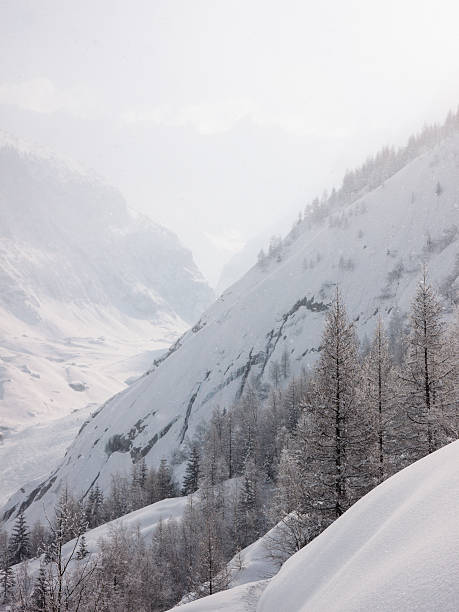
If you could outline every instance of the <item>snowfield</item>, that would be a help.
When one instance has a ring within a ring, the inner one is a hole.
[[[449,445],[403,470],[377,487],[359,501],[312,542],[285,562],[280,571],[270,581],[258,580],[176,608],[184,612],[207,612],[211,610],[231,610],[249,612],[411,612],[415,610],[421,612],[456,612],[459,608],[459,441]]]
[[[255,266],[239,281],[223,293],[218,299],[146,375],[109,401],[84,427],[70,448],[65,460],[56,471],[32,489],[16,493],[4,507],[4,515],[11,523],[22,506],[29,524],[42,517],[44,508],[50,513],[64,486],[83,495],[96,482],[106,492],[111,474],[117,470],[128,471],[134,460],[143,455],[148,465],[157,466],[162,457],[169,458],[194,432],[201,421],[207,421],[216,406],[226,407],[240,397],[253,376],[263,384],[270,384],[270,365],[286,351],[290,359],[291,377],[316,363],[324,317],[338,281],[348,311],[361,338],[372,334],[379,314],[387,323],[397,311],[401,319],[408,310],[419,280],[422,262],[427,261],[431,281],[438,290],[457,286],[458,263],[459,173],[459,136],[453,136],[413,160],[379,187],[331,213],[322,223],[302,226],[297,235],[284,243],[281,254],[269,259],[264,267]],[[122,450],[110,453],[110,439],[126,440]]]

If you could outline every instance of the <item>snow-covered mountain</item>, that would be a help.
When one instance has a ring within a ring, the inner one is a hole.
[[[183,247],[173,233],[129,209],[119,193],[96,178],[44,154],[33,152],[5,137],[0,137],[0,462],[2,466],[0,502],[25,480],[55,466],[39,459],[53,454],[52,446],[61,457],[70,436],[74,436],[81,422],[100,404],[150,367],[154,359],[182,334],[212,300],[213,294],[194,263],[191,253]],[[57,427],[44,428],[44,423],[57,418],[62,419]],[[51,446],[47,439],[51,434],[55,440]]]
[[[337,282],[341,288],[347,307],[361,337],[371,333],[379,312],[388,322],[395,311],[407,312],[419,279],[421,263],[427,261],[432,282],[442,293],[446,307],[451,306],[458,273],[459,165],[459,138],[457,134],[444,139],[376,183],[364,182],[344,201],[304,220],[261,264],[254,267],[215,302],[196,323],[145,376],[105,404],[82,428],[59,469],[45,479],[28,485],[10,499],[4,510],[4,518],[12,520],[21,508],[31,523],[54,503],[64,484],[84,495],[96,481],[103,490],[109,486],[111,473],[129,469],[132,462],[144,456],[148,464],[156,465],[162,457],[170,457],[202,420],[208,419],[214,407],[228,405],[240,396],[252,379],[266,385],[270,383],[269,365],[287,351],[292,375],[314,364],[318,353],[323,319]]]

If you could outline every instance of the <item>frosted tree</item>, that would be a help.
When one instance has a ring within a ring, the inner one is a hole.
[[[236,415],[238,422],[236,447],[239,460],[237,470],[240,474],[244,467],[244,462],[250,454],[257,465],[258,459],[258,437],[259,427],[260,403],[256,387],[252,382],[246,386],[246,389],[235,410]]]
[[[85,558],[89,553],[86,543],[86,539],[84,534],[82,534],[80,540],[78,548],[75,557],[77,560],[81,560]]]
[[[96,487],[92,488],[89,494],[88,499],[85,505],[85,517],[89,528],[93,528],[98,526],[104,522],[104,496],[97,484]]]
[[[32,526],[30,534],[30,553],[31,557],[35,557],[40,555],[43,552],[45,543],[46,543],[48,535],[46,530],[44,526],[38,521]]]
[[[157,485],[159,498],[162,499],[174,497],[177,493],[177,487],[173,479],[172,471],[166,459],[164,458],[160,460],[160,464],[157,475]]]
[[[197,447],[193,445],[189,459],[186,468],[183,482],[182,491],[182,495],[187,495],[193,493],[197,490],[199,485],[200,467],[200,456]]]
[[[200,505],[200,517],[199,521],[200,529],[198,552],[200,570],[201,584],[200,594],[203,596],[213,594],[228,587],[228,577],[226,572],[225,553],[224,547],[225,537],[224,515],[222,513],[223,506],[221,498],[214,488],[209,487],[203,491],[202,498]]]
[[[262,507],[260,495],[260,488],[259,475],[252,456],[248,456],[245,464],[241,492],[240,491],[237,507],[237,516],[236,520],[238,544],[242,549],[259,537],[261,534],[263,522],[262,514]]]
[[[270,362],[269,371],[269,375],[271,380],[273,384],[276,389],[279,387],[281,379],[281,375],[282,371],[280,363],[276,360],[274,360]]]
[[[261,442],[260,446],[261,454],[261,459],[260,464],[269,480],[273,481],[276,475],[282,449],[282,436],[278,435],[281,429],[285,437],[287,434],[282,403],[282,396],[280,392],[272,388],[271,391],[265,403],[263,414],[263,418],[259,427]]]
[[[118,473],[111,474],[111,485],[109,495],[104,506],[105,506],[105,513],[107,518],[114,519],[129,513],[132,509],[130,495],[130,481],[125,477]]]
[[[281,372],[284,379],[287,379],[290,374],[291,365],[290,364],[290,356],[286,347],[284,349],[281,355],[280,365],[281,369]]]
[[[9,543],[9,552],[12,564],[16,564],[21,562],[30,557],[30,534],[22,511],[17,517]]]
[[[291,432],[296,428],[299,417],[301,411],[303,391],[301,380],[297,380],[293,378],[288,385],[283,398],[283,408],[286,415],[286,424],[289,431]]]
[[[34,583],[31,599],[32,609],[36,612],[45,612],[49,609],[48,605],[49,591],[49,583],[45,565],[41,564],[38,575]]]
[[[304,455],[303,461],[308,467],[309,497],[316,509],[329,520],[337,518],[371,486],[366,449],[368,444],[370,427],[368,415],[358,401],[357,390],[360,380],[360,367],[357,359],[358,347],[353,325],[348,320],[338,287],[335,296],[327,314],[322,340],[322,348],[309,400],[304,416],[299,426],[298,442]]]
[[[259,266],[262,270],[265,270],[268,264],[268,260],[267,256],[264,251],[264,249],[261,249],[258,254],[257,258],[257,262]]]
[[[278,523],[278,527],[267,542],[270,555],[281,562],[302,548],[320,532],[320,519],[310,498],[310,492],[308,486],[310,482],[310,476],[307,463],[305,463],[307,446],[303,445],[300,437],[291,442],[290,446],[283,449],[279,465],[275,494],[270,511],[274,523]],[[300,426],[305,426],[304,432],[308,427],[302,414],[300,421]],[[306,444],[310,443],[308,437]]]
[[[95,565],[85,564],[80,571],[74,574],[72,572],[72,563],[76,558],[83,531],[86,527],[83,510],[65,488],[55,508],[53,520],[49,520],[50,541],[45,547],[44,561],[48,566],[48,583],[49,609],[55,612],[60,612],[67,609],[78,610],[80,605],[73,605],[74,598],[79,602],[79,596],[83,591],[85,582],[95,569]],[[63,545],[71,540],[65,552]]]
[[[0,602],[4,604],[9,603],[12,597],[15,584],[14,572],[13,572],[11,560],[7,546],[5,544],[0,551]]]
[[[220,408],[216,408],[213,412],[204,438],[203,459],[200,464],[201,473],[203,478],[212,486],[224,480],[233,469],[233,440],[232,421]]]
[[[381,317],[379,317],[372,342],[365,360],[363,370],[364,378],[361,390],[362,394],[361,400],[369,412],[374,441],[374,454],[375,474],[377,482],[381,482],[396,470],[393,466],[395,459],[395,442],[396,380],[394,369],[389,351],[388,342]]]
[[[409,347],[402,374],[402,391],[401,398],[409,420],[413,425],[413,443],[410,450],[413,460],[433,452],[446,443],[454,438],[455,423],[452,414],[455,410],[454,403],[454,381],[456,377],[457,362],[450,344],[446,342],[445,327],[442,317],[442,307],[426,277],[426,270],[419,285],[411,309]]]

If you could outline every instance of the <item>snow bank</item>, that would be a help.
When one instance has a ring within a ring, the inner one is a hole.
[[[375,611],[459,611],[459,440],[419,461],[388,480],[368,494],[310,544],[287,561],[263,594],[257,608],[257,612],[278,612],[283,609],[290,612]]]
[[[261,594],[268,584],[268,580],[263,580],[255,582],[244,584],[186,604],[172,608],[170,612],[174,611],[181,612],[249,612],[255,609],[255,606]]]

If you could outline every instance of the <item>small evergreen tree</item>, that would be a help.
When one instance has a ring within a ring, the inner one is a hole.
[[[187,464],[183,482],[182,491],[182,495],[187,495],[195,492],[198,488],[199,479],[200,473],[200,457],[199,452],[196,446],[194,445],[191,450],[190,457]]]
[[[11,562],[13,565],[21,562],[30,557],[30,534],[22,511],[17,517],[9,543],[9,551]]]
[[[258,475],[253,458],[249,455],[246,460],[244,469],[242,489],[239,496],[237,508],[237,518],[236,522],[237,528],[237,537],[240,548],[244,548],[261,535],[261,505],[259,502],[259,494]]]
[[[177,489],[174,481],[173,480],[172,471],[166,459],[162,458],[160,464],[157,476],[157,483],[159,499],[163,499],[173,497],[177,494]]]
[[[45,612],[47,609],[49,589],[48,580],[45,565],[41,564],[40,567],[39,573],[35,581],[31,597],[31,601],[33,612]]]
[[[89,553],[88,549],[87,548],[85,535],[84,534],[81,536],[76,556],[76,560],[81,560],[85,558]]]

